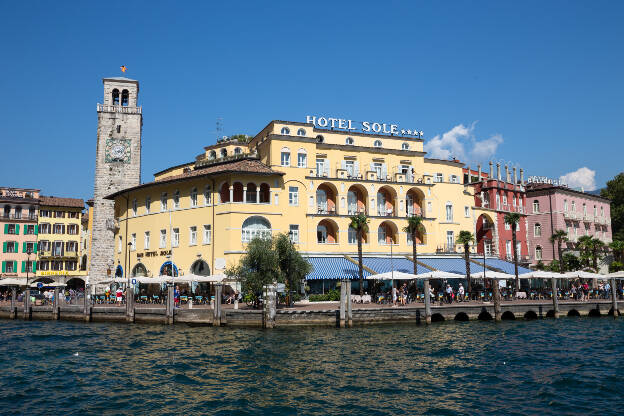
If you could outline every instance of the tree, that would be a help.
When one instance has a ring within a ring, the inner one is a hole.
[[[466,231],[462,230],[459,233],[456,243],[463,246],[464,250],[465,268],[467,280],[467,291],[469,298],[471,294],[471,285],[470,262],[470,244],[475,241],[474,235],[470,231]]]
[[[264,285],[270,284],[275,281],[279,282],[283,282],[283,277],[279,272],[279,260],[276,252],[273,248],[273,240],[268,238],[255,237],[247,244],[247,252],[240,259],[238,264],[227,269],[225,274],[235,278],[241,283],[243,291],[252,296],[256,306]]]
[[[562,259],[562,243],[568,241],[567,232],[564,230],[556,230],[550,238],[551,243],[557,243],[558,252],[558,256],[560,260]],[[560,269],[560,273],[564,274],[564,265],[562,261],[557,261]],[[554,263],[554,259],[551,265]]]
[[[611,201],[610,212],[613,240],[624,240],[624,173],[620,173],[611,180],[607,182],[607,187],[601,190],[601,196],[607,198]]]
[[[517,297],[517,294],[520,288],[519,285],[518,260],[517,245],[517,236],[516,234],[517,230],[517,226],[522,216],[518,213],[507,213],[504,218],[505,224],[510,224],[512,231],[512,248],[514,265],[515,279],[515,297]]]
[[[350,228],[354,229],[356,233],[358,253],[358,273],[360,285],[360,295],[364,295],[363,284],[364,279],[363,276],[363,269],[362,248],[362,244],[363,236],[368,230],[368,218],[364,213],[360,213],[350,218],[351,222],[349,225]]]
[[[228,268],[225,273],[241,282],[243,291],[252,296],[255,306],[264,286],[275,282],[286,283],[290,291],[296,291],[300,289],[300,283],[311,270],[311,265],[296,250],[287,234],[280,234],[273,238],[256,237],[249,242],[246,253],[242,256],[237,265]]]
[[[597,273],[598,267],[598,261],[600,258],[600,253],[605,249],[605,244],[600,240],[596,238],[589,236],[581,236],[579,240],[578,246],[581,252],[581,257],[586,263],[586,265],[592,267]]]
[[[417,263],[417,239],[418,235],[422,232],[423,228],[423,217],[418,215],[412,215],[407,218],[407,226],[403,228],[403,231],[407,233],[411,237],[412,243],[413,267],[414,267],[413,271],[416,276],[418,274]]]
[[[564,265],[564,269],[570,271],[575,270],[579,270],[582,266],[579,257],[571,253],[564,253],[562,257],[562,261]]]
[[[301,284],[307,274],[311,272],[312,268],[311,264],[302,257],[295,247],[290,237],[286,233],[282,233],[274,238],[274,245],[278,260],[279,270],[281,276],[280,280],[286,282],[289,292],[300,292]],[[292,303],[292,294],[291,301]]]
[[[609,246],[613,252],[614,258],[614,260],[620,262],[620,263],[624,262],[624,240],[613,240],[609,245]]]

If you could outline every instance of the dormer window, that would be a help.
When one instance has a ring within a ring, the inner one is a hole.
[[[353,145],[354,143],[354,141],[352,137],[347,137],[345,142],[347,146],[348,145]]]
[[[409,150],[409,144],[405,142],[403,143],[402,144],[402,150]]]
[[[299,130],[298,128],[297,135],[300,136],[305,136],[306,134],[306,133],[305,129],[301,128]]]
[[[284,135],[290,135],[290,131],[288,127],[283,127],[281,130],[281,134]]]
[[[209,155],[209,159],[215,159],[216,157],[216,151],[212,150],[213,151],[210,151]]]
[[[383,147],[382,146],[382,144],[381,140],[376,140],[374,143],[374,147],[379,148]]]
[[[119,105],[120,99],[119,89],[113,89],[112,94],[112,101],[113,105]]]
[[[128,90],[124,89],[122,92],[121,99],[121,105],[124,106],[128,106],[129,104],[129,94]]]
[[[242,153],[242,151],[240,147],[236,147],[234,150],[234,154],[238,155]]]
[[[323,143],[324,141],[324,137],[321,135],[317,135],[316,138],[317,143]]]
[[[227,151],[224,147],[222,150],[221,148],[220,154],[222,158],[228,157],[227,156]]]

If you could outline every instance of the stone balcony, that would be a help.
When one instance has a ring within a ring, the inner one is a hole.
[[[133,107],[114,105],[107,105],[97,103],[97,112],[117,113],[130,114],[142,114],[142,107],[138,106],[139,107]]]

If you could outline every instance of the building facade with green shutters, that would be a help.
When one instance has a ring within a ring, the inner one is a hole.
[[[39,189],[33,189],[0,187],[0,239],[2,246],[2,250],[0,254],[1,268],[1,278],[14,277],[34,277],[37,270],[37,254],[39,195]]]

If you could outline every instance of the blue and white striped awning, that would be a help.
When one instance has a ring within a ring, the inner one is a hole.
[[[446,272],[455,273],[460,274],[465,276],[466,272],[465,264],[465,260],[462,258],[450,258],[440,257],[436,258],[432,257],[419,257],[418,260],[423,263],[428,265],[435,269]],[[478,265],[471,262],[470,265],[470,270],[471,274],[484,270],[480,267]]]
[[[350,261],[343,257],[308,257],[307,260],[313,266],[313,271],[306,276],[306,280],[337,279],[358,279],[358,265]],[[363,273],[364,279],[371,275],[365,270],[364,270]]]
[[[500,269],[504,272],[510,274],[515,274],[513,262],[509,262],[501,259],[486,259],[486,265],[494,267]],[[524,267],[518,266],[518,270],[519,274],[528,273],[532,271]]]
[[[363,265],[378,273],[385,273],[393,270],[405,273],[413,274],[414,271],[413,266],[413,262],[403,257],[395,257],[391,258],[383,257],[363,257]],[[432,270],[418,264],[418,273],[428,272]]]

